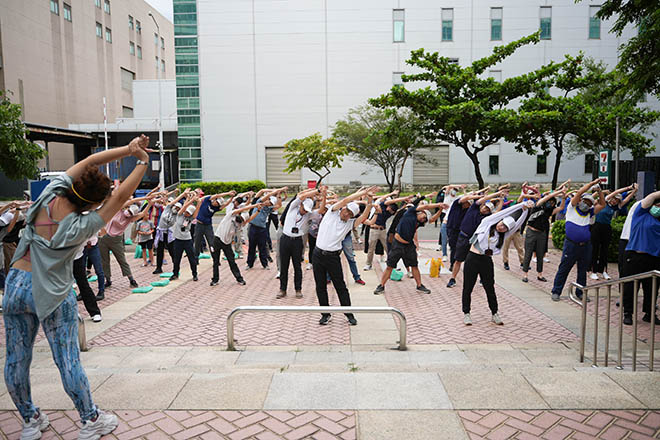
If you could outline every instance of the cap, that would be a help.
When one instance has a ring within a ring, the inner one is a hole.
[[[249,213],[247,212],[243,212],[240,214],[244,222],[248,220],[249,218]]]
[[[618,193],[619,194],[616,194],[612,197],[620,200],[623,200],[622,194]]]
[[[305,199],[302,203],[302,205],[305,211],[308,213],[312,212],[314,206],[314,202],[313,200],[308,198],[309,199]]]
[[[581,198],[583,200],[588,200],[592,202],[592,204],[595,204],[595,200],[593,196],[590,194],[583,194]]]
[[[360,211],[359,205],[358,204],[354,202],[349,202],[351,203],[348,203],[347,207],[353,214],[354,215],[358,215]]]
[[[515,226],[516,222],[511,216],[507,216],[509,217],[505,217],[502,221],[509,231],[511,231],[514,226]]]
[[[270,196],[268,200],[270,201],[271,205],[275,205],[277,203],[278,199],[274,196]]]
[[[139,213],[139,208],[137,205],[133,204],[134,205],[130,205],[128,209],[130,212],[133,217]]]
[[[183,205],[179,202],[178,202],[174,204],[174,208],[175,208],[179,210],[181,209]]]
[[[174,200],[174,198],[173,197],[169,197],[167,201],[169,203],[173,202]]]
[[[6,212],[0,216],[0,224],[1,226],[5,226],[9,224],[13,218],[14,214],[11,212],[8,211]]]
[[[424,212],[427,218],[427,220],[430,220],[432,216],[432,214],[429,210],[425,210],[422,212]]]
[[[189,205],[186,210],[187,213],[191,215],[195,212],[196,208],[194,205]]]
[[[487,207],[488,207],[492,214],[495,208],[494,204],[490,201],[488,201],[483,205]]]

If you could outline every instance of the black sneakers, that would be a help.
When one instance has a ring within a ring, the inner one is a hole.
[[[379,284],[376,288],[373,293],[376,295],[382,294],[385,290],[383,285],[381,284]]]
[[[649,313],[645,313],[644,317],[641,319],[645,322],[651,323],[651,314]],[[660,320],[656,315],[655,318],[655,325],[660,325]]]
[[[180,278],[176,275],[171,276],[169,279],[171,280],[169,281],[174,281],[179,279]]]
[[[431,290],[427,288],[422,284],[420,284],[416,289],[416,291],[421,293],[430,294],[431,292]]]
[[[510,267],[508,262],[505,262],[504,265],[504,269],[508,271],[509,269],[510,271]]]
[[[623,324],[626,325],[632,325],[633,323],[632,318],[632,314],[630,314],[626,313],[625,315],[624,313]]]
[[[218,285],[219,281],[215,281],[213,279],[210,283],[210,286],[214,286]]]
[[[152,274],[159,274],[164,272],[160,269],[157,269],[153,271]]]
[[[103,291],[100,291],[96,296],[96,300],[99,301],[106,299]]]
[[[320,320],[319,321],[319,325],[326,325],[330,322],[332,318],[330,314],[324,314]]]
[[[112,286],[112,282],[108,279],[106,279],[105,283],[105,287],[108,288]]]
[[[130,286],[134,288],[135,288],[139,287],[138,283],[133,279],[130,279],[129,282]],[[107,288],[107,285],[106,286]]]
[[[451,288],[455,286],[456,284],[456,280],[453,278],[451,278],[448,283],[447,286],[447,288]]]
[[[347,315],[346,317],[349,324],[349,325],[353,326],[357,325],[357,321],[353,315],[351,314],[352,315]]]
[[[244,285],[242,286],[246,285],[246,283],[242,278],[241,280],[237,280],[237,283],[240,285]]]
[[[194,282],[198,281],[198,277],[197,274],[194,274],[193,277],[193,281],[196,281]]]

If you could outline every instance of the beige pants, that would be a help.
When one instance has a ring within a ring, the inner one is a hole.
[[[387,249],[387,231],[384,229],[377,229],[371,228],[369,232],[369,247],[367,257],[367,265],[372,265],[374,255],[376,248],[376,244],[379,240],[386,251]]]
[[[523,239],[522,235],[518,230],[516,232],[510,235],[504,242],[502,250],[502,258],[504,263],[508,263],[509,259],[509,249],[512,242],[518,254],[519,262],[521,264],[523,264],[524,258],[524,254]]]
[[[110,250],[112,253],[119,264],[123,276],[132,278],[132,275],[130,267],[126,260],[124,244],[124,236],[122,235],[114,237],[107,235],[100,237],[98,243],[104,274],[106,281],[111,281]]]

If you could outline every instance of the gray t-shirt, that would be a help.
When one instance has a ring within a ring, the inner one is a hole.
[[[175,205],[169,205],[164,208],[159,220],[158,224],[158,228],[165,231],[174,226],[176,219],[176,214],[174,214],[172,210]]]
[[[141,232],[144,233],[148,232],[154,229],[152,220],[140,220],[136,225],[137,233],[138,231],[137,237],[138,243],[143,243],[147,242],[153,238],[152,234],[141,234]]]
[[[174,228],[174,238],[178,240],[192,240],[191,231],[191,226],[194,219],[192,216],[186,216],[182,214],[176,215],[176,220]]]
[[[73,284],[73,260],[80,248],[106,224],[97,212],[93,211],[87,214],[71,213],[61,220],[53,237],[49,240],[37,234],[34,227],[35,219],[42,208],[46,208],[50,217],[48,205],[56,196],[63,194],[64,190],[72,186],[72,178],[66,174],[55,177],[52,181],[44,190],[28,211],[26,217],[26,226],[13,258],[12,264],[23,257],[29,249],[32,269],[32,292],[38,317],[40,321],[52,313],[71,292]]]

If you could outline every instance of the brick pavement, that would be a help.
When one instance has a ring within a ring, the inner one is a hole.
[[[120,440],[143,439],[147,440],[166,439],[182,440],[192,438],[206,440],[220,439],[239,440],[245,439],[268,440],[282,439],[286,440],[309,439],[328,440],[332,439],[345,440],[353,440],[357,438],[356,417],[355,411],[164,411],[112,411],[119,417],[119,425],[113,433],[102,438]],[[79,417],[76,411],[46,411],[52,426],[43,433],[42,439],[76,439],[80,428]],[[22,427],[19,415],[14,411],[1,411],[0,416],[0,438],[18,438]]]
[[[276,269],[264,270],[258,267],[245,272],[245,260],[238,260],[239,266],[248,285],[242,287],[236,283],[226,263],[221,266],[219,286],[210,287],[211,269],[201,272],[199,282],[187,281],[115,326],[91,340],[91,345],[108,346],[175,346],[179,345],[198,346],[226,346],[226,317],[233,308],[242,305],[319,305],[316,298],[312,271],[304,270],[303,287],[304,298],[300,299],[295,298],[292,272],[289,281],[289,295],[281,300],[274,297],[279,290],[279,281],[275,279]],[[235,335],[240,345],[288,345],[349,344],[349,330],[344,319],[336,319],[324,328],[318,325],[319,314],[258,314],[240,314],[235,321]],[[330,303],[339,305],[333,289],[329,287]]]
[[[631,411],[584,410],[576,411],[565,410],[543,411],[534,410],[500,411],[475,410],[457,412],[471,440],[484,439],[494,440],[505,439],[532,440],[530,439],[563,440],[572,439],[576,440],[599,439],[609,440],[634,439],[654,439],[660,437],[660,411],[631,410]]]

